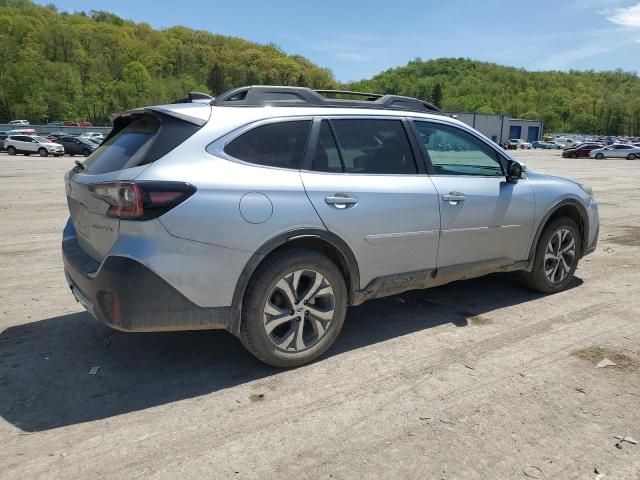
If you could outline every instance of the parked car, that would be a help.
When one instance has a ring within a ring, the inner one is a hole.
[[[499,271],[520,271],[525,285],[540,292],[553,293],[568,288],[580,258],[595,250],[599,231],[598,209],[590,188],[572,180],[527,171],[515,159],[479,132],[420,100],[384,94],[375,100],[335,100],[304,87],[244,87],[191,103],[131,110],[114,119],[113,133],[97,151],[64,176],[70,217],[63,232],[62,252],[67,281],[79,302],[101,322],[123,331],[141,331],[219,328],[230,330],[260,360],[278,367],[293,367],[316,359],[333,344],[344,322],[347,307],[372,299]],[[439,151],[439,144],[465,145],[463,150]]]
[[[96,146],[100,146],[103,142],[104,141],[100,139],[90,138],[85,138],[85,140],[86,140],[96,145]]]
[[[562,153],[562,158],[585,158],[589,157],[590,152],[594,150],[603,148],[604,146],[602,144],[592,143],[583,143],[585,144],[580,144],[574,147],[565,149]]]
[[[615,144],[602,148],[593,150],[588,154],[592,158],[600,159],[607,158],[625,158],[629,160],[633,160],[640,157],[640,147],[636,147],[632,145],[624,144]]]
[[[64,123],[65,122],[57,120],[59,121],[51,121],[47,123],[47,126],[56,126],[60,127],[63,126]]]
[[[518,149],[516,148],[525,149],[530,149],[532,148],[532,144],[521,139],[510,139],[509,142],[509,147],[512,149]]]
[[[26,126],[30,125],[30,124],[28,120],[13,120],[9,122],[8,125],[17,126]]]
[[[536,149],[540,148],[541,149],[554,149],[556,148],[556,144],[550,142],[538,141],[534,141],[532,142],[531,143],[533,148]]]
[[[5,141],[8,137],[3,131],[1,134],[0,132],[0,151],[2,151],[6,150],[4,143]]]
[[[37,134],[36,130],[35,130],[31,128],[27,129],[16,129],[5,132],[8,136],[17,135],[37,135]]]
[[[87,157],[98,148],[98,146],[84,138],[71,136],[61,136],[56,139],[55,142],[63,146],[66,153],[71,156],[80,155]]]
[[[65,132],[53,132],[49,134],[44,137],[50,140],[50,141],[54,141],[61,137],[66,136],[74,136],[70,134]]]
[[[102,133],[98,132],[85,132],[79,136],[82,138],[93,139],[100,140],[100,141],[104,140],[104,136]]]
[[[72,121],[64,121],[63,124],[63,126],[80,126],[79,123]]]
[[[78,126],[85,127],[92,127],[94,126],[92,122],[84,121],[78,123]]]
[[[548,142],[550,144],[550,148],[555,149],[561,150],[567,148],[566,144],[560,143],[556,141],[552,141]]]
[[[5,141],[5,147],[9,155],[23,154],[26,156],[33,154],[38,154],[42,157],[46,157],[50,154],[56,156],[60,156],[64,154],[64,149],[61,145],[51,142],[44,137],[28,135],[10,135]]]

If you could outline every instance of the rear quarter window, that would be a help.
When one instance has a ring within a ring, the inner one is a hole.
[[[311,124],[311,120],[298,120],[294,121],[284,121],[258,126],[241,135],[227,144],[223,149],[226,154],[236,159],[258,165],[278,168],[299,169],[305,150]]]

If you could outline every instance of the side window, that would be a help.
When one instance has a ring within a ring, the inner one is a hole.
[[[441,124],[422,121],[414,121],[419,134],[419,139],[424,145],[436,174],[445,175],[503,176],[504,174],[496,152],[488,146],[468,133],[456,127]]]
[[[345,173],[380,174],[416,174],[417,170],[415,160],[403,125],[400,120],[371,119],[340,119],[331,121],[336,134]]]
[[[335,140],[328,121],[322,120],[318,140],[312,162],[312,171],[329,172],[339,173],[343,172],[343,167]]]
[[[226,145],[224,149],[225,153],[237,159],[259,165],[282,168],[299,169],[304,152],[311,124],[310,120],[302,121],[286,121],[259,126],[243,134]]]

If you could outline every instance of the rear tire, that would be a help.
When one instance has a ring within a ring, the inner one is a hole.
[[[48,155],[48,151],[44,148],[40,148],[38,151],[39,155],[42,157],[47,157]]]
[[[582,241],[578,227],[574,221],[566,216],[553,221],[545,227],[538,241],[536,248],[532,272],[521,272],[522,283],[533,290],[543,293],[556,293],[565,289],[571,281],[577,267]]]
[[[288,368],[300,366],[316,359],[331,347],[341,330],[346,314],[348,293],[342,273],[332,261],[316,251],[296,248],[277,252],[265,260],[257,269],[245,293],[242,312],[240,339],[245,347],[260,360],[271,366]]]
[[[16,155],[16,150],[13,146],[9,146],[7,149],[7,151],[8,155],[12,156]]]
[[[91,153],[90,150],[86,149],[85,148],[82,152],[82,154],[84,157],[88,157]]]
[[[595,158],[598,159],[603,159],[604,157],[605,156],[601,153],[599,153],[595,155]]]

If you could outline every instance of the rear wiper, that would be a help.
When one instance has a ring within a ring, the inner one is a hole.
[[[75,160],[74,162],[78,171],[81,171],[85,169],[86,167],[85,165],[78,160]]]

